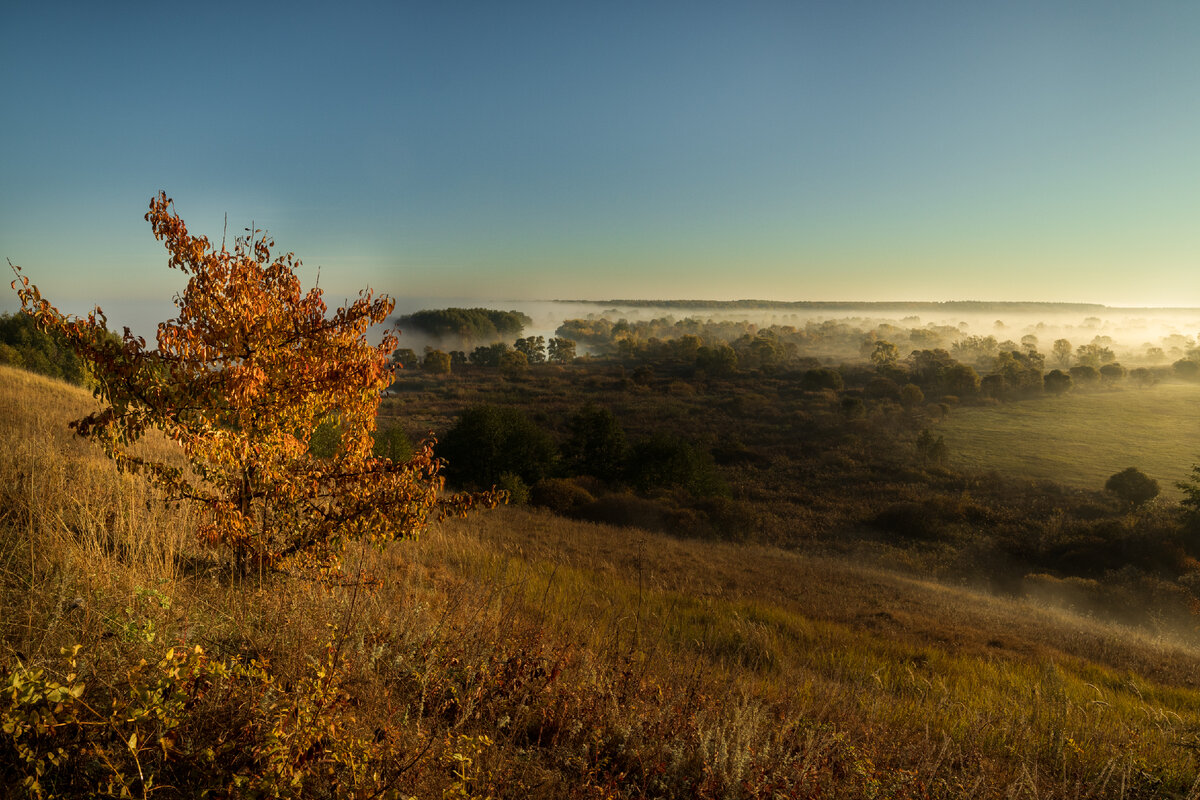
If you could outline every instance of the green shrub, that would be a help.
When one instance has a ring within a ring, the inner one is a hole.
[[[507,493],[508,502],[513,505],[527,505],[530,498],[530,488],[520,476],[511,472],[505,472],[500,475],[497,484],[499,488]]]
[[[837,370],[828,368],[817,368],[805,371],[801,381],[802,388],[812,391],[827,389],[835,391],[841,391],[844,384],[842,376]]]
[[[39,330],[32,317],[23,313],[0,315],[0,363],[5,363],[82,386],[88,380],[84,364],[59,334]]]
[[[384,428],[379,428],[373,432],[374,443],[373,448],[373,455],[378,458],[387,458],[395,462],[407,461],[413,455],[413,444],[401,426],[395,424]]]
[[[533,505],[547,508],[559,514],[570,515],[578,509],[596,501],[593,495],[572,480],[560,478],[545,478],[537,483],[530,489],[529,498]]]
[[[570,471],[577,474],[590,475],[610,482],[620,477],[626,454],[626,439],[624,430],[610,410],[590,404],[576,411],[568,420],[569,435],[563,447],[563,454]]]
[[[669,488],[683,488],[696,497],[727,495],[730,491],[716,471],[711,454],[700,450],[681,437],[675,434],[660,432],[638,442],[632,448],[629,454],[627,473],[630,483],[641,491]]]
[[[532,485],[551,472],[557,460],[557,448],[551,437],[518,408],[483,405],[466,410],[438,444],[436,453],[445,460],[448,479],[462,485],[495,486],[504,472],[519,476],[528,485]]]

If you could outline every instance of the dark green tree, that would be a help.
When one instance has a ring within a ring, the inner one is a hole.
[[[916,439],[917,452],[924,464],[944,464],[948,457],[948,449],[944,441],[944,437],[940,435],[934,435],[929,429],[923,429]]]
[[[981,392],[987,397],[995,399],[1002,399],[1008,395],[1010,388],[1007,380],[1004,375],[994,373],[983,377],[980,384]]]
[[[400,425],[394,424],[387,427],[379,427],[372,433],[373,439],[373,455],[377,458],[385,458],[397,463],[402,463],[408,461],[414,453],[414,447],[411,440]]]
[[[1073,385],[1073,381],[1070,375],[1059,369],[1054,369],[1044,375],[1043,382],[1044,388],[1047,393],[1058,396],[1070,391]]]
[[[884,340],[877,340],[869,357],[871,362],[877,367],[891,365],[897,363],[900,357],[899,349],[891,342]]]
[[[731,346],[725,343],[720,343],[712,347],[703,346],[698,349],[696,356],[696,367],[711,375],[724,376],[732,375],[737,371],[739,362],[738,355]]]
[[[1111,384],[1117,383],[1126,377],[1127,373],[1127,369],[1117,362],[1112,362],[1103,365],[1098,369],[1102,378],[1106,383]]]
[[[464,486],[490,487],[498,484],[502,475],[508,473],[519,476],[527,485],[532,485],[552,472],[557,460],[557,447],[549,434],[537,425],[519,408],[484,405],[467,409],[437,445],[437,454],[447,462],[445,471],[449,480]]]
[[[1112,476],[1105,482],[1105,489],[1112,492],[1132,508],[1138,508],[1158,496],[1160,490],[1157,481],[1149,477],[1134,467],[1130,467]]]
[[[910,383],[900,388],[899,393],[900,404],[907,409],[913,409],[923,404],[925,399],[924,394],[919,387],[914,384]]]
[[[1153,370],[1145,367],[1139,367],[1130,370],[1129,376],[1139,387],[1144,388],[1151,386],[1159,382]]]
[[[573,413],[568,422],[569,436],[563,448],[563,453],[569,469],[576,474],[590,475],[606,481],[614,481],[621,476],[627,448],[625,432],[617,419],[608,409],[590,404]]]
[[[570,339],[563,337],[552,337],[548,343],[548,359],[552,362],[562,364],[570,364],[576,359],[576,342]]]
[[[1079,364],[1098,368],[1115,360],[1115,356],[1111,348],[1100,342],[1094,341],[1090,344],[1080,345],[1076,350],[1076,359]]]
[[[1078,364],[1070,368],[1069,374],[1076,385],[1093,385],[1099,382],[1100,378],[1100,374],[1097,368],[1088,364]]]
[[[728,494],[728,488],[717,473],[711,454],[699,449],[678,435],[661,432],[635,443],[629,453],[627,472],[630,483],[641,491],[668,488],[683,488],[695,497],[720,496]]]
[[[814,368],[806,371],[801,378],[801,387],[806,390],[813,391],[828,389],[835,391],[841,391],[844,385],[843,377],[837,370],[829,368]]]
[[[85,384],[86,376],[84,363],[68,345],[62,335],[52,330],[40,331],[33,318],[26,314],[2,314],[0,318],[0,362],[76,384]],[[113,334],[114,341],[121,340]]]
[[[500,355],[499,365],[505,376],[514,380],[526,374],[529,369],[529,362],[526,354],[518,350],[508,350]]]
[[[528,364],[532,365],[545,363],[546,357],[546,345],[544,336],[530,337],[517,339],[514,344],[515,350],[525,355]]]
[[[400,329],[419,333],[447,344],[454,344],[464,349],[471,344],[491,342],[518,337],[525,327],[532,324],[532,320],[522,312],[479,308],[448,308],[422,310],[396,319],[396,324]]]
[[[426,353],[421,365],[422,369],[427,372],[433,374],[447,374],[451,372],[451,358],[448,353],[438,350],[431,350]]]
[[[1184,516],[1184,524],[1189,532],[1196,535],[1200,535],[1200,464],[1193,464],[1189,480],[1177,482],[1176,486],[1183,492],[1184,496],[1180,503]]]
[[[939,385],[937,386],[943,394],[963,398],[972,397],[980,391],[981,379],[973,367],[965,364],[954,363],[945,367],[941,374]]]
[[[421,362],[421,358],[415,351],[410,348],[401,348],[394,351],[391,358],[393,364],[399,365],[402,369],[416,369],[420,367]]]
[[[471,353],[469,357],[470,362],[478,366],[493,367],[499,367],[504,354],[509,351],[508,345],[503,342],[498,342],[491,345],[476,347]]]

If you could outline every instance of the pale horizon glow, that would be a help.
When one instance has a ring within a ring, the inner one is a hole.
[[[331,305],[369,285],[400,300],[737,299],[832,301],[1037,301],[1097,303],[1113,307],[1200,307],[1200,83],[1193,78],[1200,45],[1200,6],[1169,3],[856,4],[768,3],[738,8],[716,3],[403,5],[369,1],[340,11],[315,3],[132,8],[54,2],[5,5],[0,16],[8,41],[0,98],[7,124],[0,129],[0,251],[63,307],[161,308],[183,284],[142,218],[151,195],[164,188],[191,229],[219,242],[227,214],[229,239],[252,221],[303,260],[306,286],[319,277]],[[3,292],[0,312],[17,308],[12,292]]]

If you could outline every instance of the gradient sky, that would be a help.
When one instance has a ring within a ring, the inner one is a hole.
[[[367,285],[401,298],[758,298],[788,300],[1044,300],[1200,307],[1200,4],[1183,2],[473,3],[63,3],[0,3],[4,64],[0,72],[0,255],[9,258],[64,307],[95,301],[163,302],[183,285],[141,217],[152,194],[165,188],[192,230],[219,239],[226,212],[231,236],[252,220],[304,260],[307,284],[317,275],[335,301]]]

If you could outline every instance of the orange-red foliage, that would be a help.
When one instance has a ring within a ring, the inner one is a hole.
[[[372,457],[372,434],[381,393],[391,382],[395,336],[389,332],[378,346],[370,346],[365,335],[369,325],[385,321],[395,304],[364,289],[354,302],[329,314],[318,287],[304,292],[295,271],[301,262],[291,253],[271,258],[272,242],[256,229],[239,238],[232,251],[214,248],[207,237],[192,236],[165,193],[158,194],[145,217],[170,255],[169,265],[189,276],[185,290],[174,298],[179,316],[159,324],[155,350],[127,329],[119,340],[107,331],[105,314],[98,307],[84,319],[64,316],[16,268],[14,284],[24,309],[43,329],[60,331],[78,354],[94,365],[96,395],[106,407],[71,424],[80,435],[97,440],[121,468],[145,472],[170,498],[198,501],[206,512],[200,535],[203,541],[230,546],[240,558],[276,566],[289,557],[325,565],[335,561],[345,540],[364,539],[379,543],[416,535],[433,515],[463,511],[479,497],[440,498],[443,481],[429,440],[405,464]],[[158,428],[181,446],[191,469],[143,460],[127,449],[149,428]],[[315,426],[332,415],[338,420],[342,445],[332,460],[310,456],[307,446]]]

